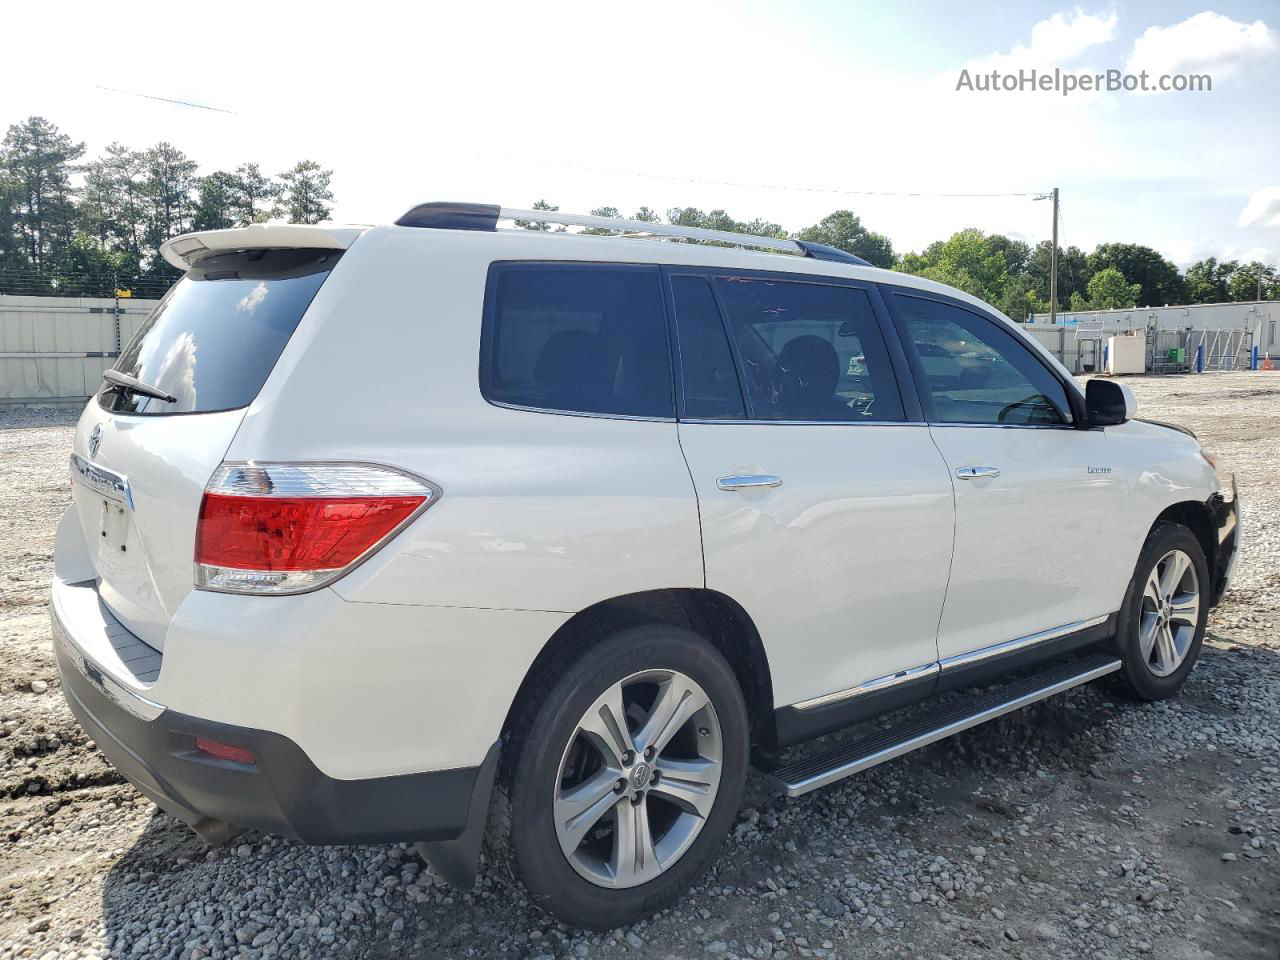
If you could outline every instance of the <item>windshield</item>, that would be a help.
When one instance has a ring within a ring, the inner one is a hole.
[[[176,398],[174,402],[143,396],[105,383],[99,393],[100,405],[113,412],[150,415],[212,412],[245,407],[255,398],[301,318],[341,254],[331,250],[288,249],[239,251],[206,258],[190,269],[150,315],[121,354],[114,369]]]

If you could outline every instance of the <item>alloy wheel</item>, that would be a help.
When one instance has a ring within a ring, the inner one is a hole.
[[[649,881],[674,865],[693,843],[713,809],[724,763],[721,727],[708,695],[693,679],[675,670],[654,669],[633,674],[610,686],[581,717],[564,751],[556,779],[553,812],[557,837],[562,851],[578,875],[601,887],[629,888]]]
[[[1139,648],[1148,670],[1157,677],[1168,677],[1182,665],[1192,644],[1198,624],[1200,608],[1200,589],[1195,565],[1187,553],[1175,549],[1164,555],[1151,570],[1144,588],[1139,626]]]

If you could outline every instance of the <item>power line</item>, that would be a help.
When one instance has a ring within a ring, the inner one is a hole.
[[[98,89],[123,95],[146,99],[210,111],[233,115],[238,115],[235,111],[214,106],[131,91],[124,90],[102,85],[95,85]]]
[[[1037,198],[1042,196],[1035,192],[1001,192],[979,193],[954,192],[851,190],[847,189],[744,182],[678,176],[598,167],[532,158],[535,164],[614,176],[622,176],[705,185],[794,192],[859,196],[939,198],[1008,198],[1012,197]]]

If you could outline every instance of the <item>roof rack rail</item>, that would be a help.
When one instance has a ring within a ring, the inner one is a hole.
[[[490,231],[496,230],[498,220],[524,220],[610,230],[621,233],[664,236],[760,248],[795,254],[814,259],[870,266],[869,261],[834,247],[816,243],[628,219],[564,213],[557,211],[516,209],[487,204],[431,202],[415,206],[396,221],[396,225],[409,227]]]

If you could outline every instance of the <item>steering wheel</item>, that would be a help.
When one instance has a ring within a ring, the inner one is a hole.
[[[1044,402],[1044,397],[1037,393],[1004,406],[998,413],[997,418],[997,423],[1005,423],[1010,414],[1019,409],[1025,407],[1034,407],[1043,406]]]

